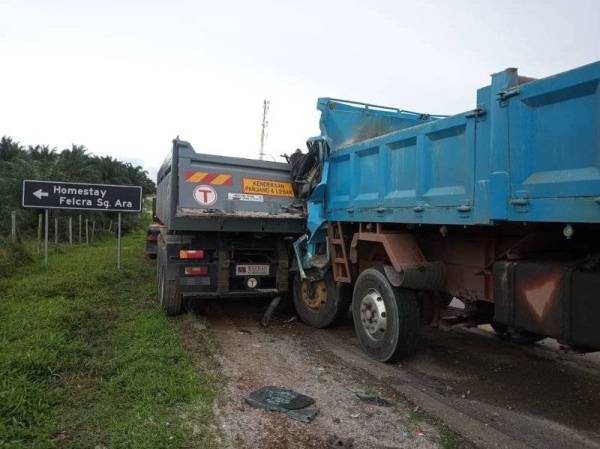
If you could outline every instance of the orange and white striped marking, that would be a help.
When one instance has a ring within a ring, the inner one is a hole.
[[[205,184],[216,185],[231,186],[233,182],[233,178],[232,175],[226,174],[216,173],[197,171],[188,171],[185,175],[186,181],[192,183],[201,183]]]

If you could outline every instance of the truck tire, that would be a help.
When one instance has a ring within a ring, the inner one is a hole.
[[[354,288],[352,308],[355,330],[361,345],[370,357],[381,362],[393,362],[409,355],[415,351],[418,345],[421,325],[419,307],[415,292],[408,289],[392,287],[382,269],[374,268],[368,268],[359,275]]]
[[[306,280],[300,280],[299,275],[294,278],[293,287],[293,300],[296,311],[301,320],[312,327],[321,328],[329,327],[340,321],[348,312],[351,300],[351,295],[349,290],[346,286],[338,285],[334,280],[331,272],[329,271],[323,280],[312,283],[312,291],[310,281]]]
[[[182,296],[177,287],[177,281],[167,279],[166,261],[162,252],[159,249],[157,264],[158,297],[161,307],[167,316],[173,316],[181,314],[183,309],[183,301]]]

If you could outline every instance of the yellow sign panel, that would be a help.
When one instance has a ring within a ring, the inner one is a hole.
[[[243,178],[243,193],[248,194],[293,197],[294,195],[292,188],[291,183],[282,181],[248,178]]]

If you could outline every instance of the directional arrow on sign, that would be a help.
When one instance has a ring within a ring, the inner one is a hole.
[[[42,199],[44,197],[48,197],[48,192],[41,191],[43,190],[41,189],[36,190],[38,191],[33,192],[33,195],[37,197],[38,199]]]

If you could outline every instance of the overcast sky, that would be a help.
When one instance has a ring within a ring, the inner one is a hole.
[[[600,0],[440,1],[259,1],[155,1],[149,0],[53,1],[0,0],[0,135],[8,135],[24,144],[48,144],[60,149],[73,143],[86,145],[91,152],[141,164],[154,175],[176,135],[192,143],[196,151],[248,157],[258,156],[263,98],[271,100],[266,151],[275,157],[303,146],[307,137],[318,134],[318,114],[315,107],[318,96],[338,97],[432,113],[451,114],[474,108],[476,89],[489,83],[489,75],[508,67],[518,67],[522,75],[543,77],[600,59]]]

